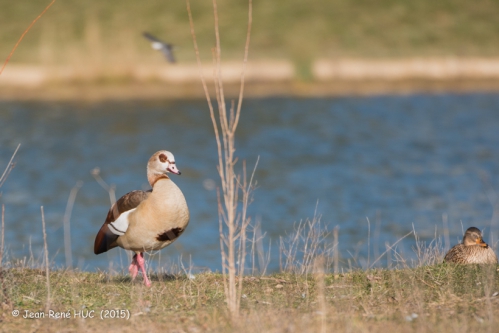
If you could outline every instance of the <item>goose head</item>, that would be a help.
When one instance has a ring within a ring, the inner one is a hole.
[[[463,244],[466,246],[478,245],[483,247],[487,247],[488,246],[483,240],[481,231],[477,228],[475,227],[471,227],[467,229],[463,238]]]
[[[167,174],[172,173],[178,175],[182,174],[181,173],[176,166],[175,162],[175,158],[171,152],[165,150],[161,150],[153,154],[149,160],[147,166],[147,173],[148,181],[152,187],[156,181],[162,178],[169,178]]]

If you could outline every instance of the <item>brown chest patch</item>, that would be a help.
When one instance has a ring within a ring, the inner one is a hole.
[[[178,237],[183,233],[184,229],[182,228],[173,228],[171,229],[166,231],[158,235],[156,238],[159,241],[168,241],[168,240],[172,241]]]

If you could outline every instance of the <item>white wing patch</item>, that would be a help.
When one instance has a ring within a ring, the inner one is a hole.
[[[128,229],[129,223],[128,215],[135,210],[135,208],[130,210],[129,210],[121,214],[120,215],[117,220],[114,221],[109,224],[110,229],[113,234],[120,236],[124,235]]]
[[[152,44],[151,44],[153,49],[157,50],[161,50],[163,47],[163,43],[159,42],[152,42]]]

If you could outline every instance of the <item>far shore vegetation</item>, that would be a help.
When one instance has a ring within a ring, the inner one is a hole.
[[[253,6],[253,23],[251,39],[251,60],[282,59],[292,61],[298,68],[305,67],[318,58],[350,57],[357,58],[395,58],[417,56],[432,57],[451,56],[494,57],[499,56],[499,1],[433,0],[401,1],[385,0],[376,1],[320,0],[310,2],[294,0],[256,1]],[[141,33],[147,31],[176,46],[175,51],[179,62],[195,63],[185,1],[104,1],[90,0],[86,1],[66,0],[56,2],[28,33],[11,63],[51,65],[71,65],[92,64],[96,66],[165,63],[160,53],[153,50]],[[220,32],[224,60],[242,60],[246,33],[247,1],[219,0],[218,5]],[[49,1],[4,1],[0,15],[0,49],[3,53],[0,57],[5,58],[27,26],[47,5]],[[211,62],[211,49],[215,44],[212,1],[194,1],[192,3],[193,18],[196,23],[196,32],[203,60]]]

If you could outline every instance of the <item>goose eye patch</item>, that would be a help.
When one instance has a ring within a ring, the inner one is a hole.
[[[167,158],[165,154],[160,154],[159,156],[159,160],[163,163],[167,161]]]

